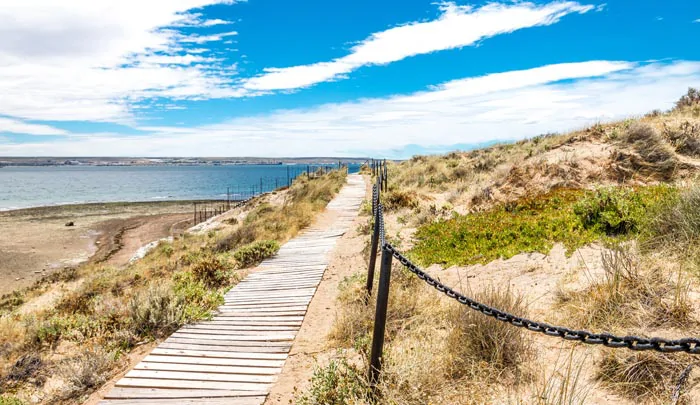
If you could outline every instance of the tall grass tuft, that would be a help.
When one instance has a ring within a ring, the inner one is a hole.
[[[451,373],[453,378],[473,375],[475,370],[485,366],[501,372],[507,372],[516,373],[520,371],[524,361],[532,356],[531,345],[522,328],[516,328],[508,323],[502,322],[466,307],[462,306],[454,308],[448,317],[454,327],[448,337],[449,353],[442,354],[453,360]],[[508,288],[498,288],[490,286],[475,294],[474,299],[506,312],[524,316],[526,310],[523,296],[513,292]]]

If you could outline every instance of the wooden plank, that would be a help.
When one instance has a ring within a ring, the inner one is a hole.
[[[271,353],[288,353],[291,346],[291,342],[259,342],[237,341],[232,341],[208,339],[202,338],[198,339],[171,337],[165,341],[169,343],[178,343],[192,345],[211,346],[215,350],[223,350],[222,348],[214,346],[228,346],[235,347],[237,351],[248,352]]]
[[[182,334],[178,336],[192,335],[196,338],[215,339],[238,341],[262,341],[267,342],[293,340],[296,335],[296,331],[260,331],[256,332],[244,331],[218,330],[186,329],[181,329],[177,332]]]
[[[231,397],[265,397],[266,391],[240,391],[218,390],[202,390],[164,389],[142,388],[115,388],[105,395],[105,399],[163,399],[167,398],[176,399],[189,399]]]
[[[241,346],[216,342],[204,344],[198,343],[191,343],[191,340],[182,340],[174,339],[171,341],[167,341],[159,345],[158,348],[182,350],[182,349],[217,352],[227,352],[236,353],[241,355],[250,354],[251,356],[256,355],[267,355],[284,356],[285,359],[290,348],[278,347]]]
[[[257,332],[278,331],[282,332],[291,331],[298,331],[300,326],[283,326],[275,325],[261,326],[239,325],[227,325],[195,324],[193,325],[188,325],[181,328],[181,330],[190,329],[222,330],[229,330],[242,332],[246,331],[253,332]]]
[[[284,360],[288,357],[286,354],[268,353],[250,353],[226,351],[207,351],[196,348],[164,348],[160,346],[151,351],[151,355],[166,355],[188,357],[211,358],[242,359],[268,360],[273,361],[280,361],[280,364],[284,365]]]
[[[126,374],[126,378],[147,378],[160,379],[183,380],[212,381],[252,383],[265,383],[269,384],[274,383],[277,379],[277,375],[265,375],[216,373],[198,372],[190,370],[186,371],[173,370],[175,371],[162,370],[140,369],[137,368],[130,371]]]
[[[216,381],[180,380],[149,379],[147,378],[129,378],[125,377],[118,381],[116,385],[118,387],[170,388],[189,389],[235,390],[246,391],[268,391],[271,384],[253,383],[222,382]]]
[[[219,314],[215,316],[209,321],[204,322],[255,322],[259,321],[268,322],[304,322],[304,316],[294,315],[290,315],[276,316],[268,314],[264,316],[254,316],[246,314],[242,315],[237,315],[229,313],[225,314]]]
[[[301,326],[302,321],[273,321],[248,320],[241,318],[237,319],[229,319],[227,320],[223,319],[208,321],[204,321],[197,324],[198,325],[228,326],[250,326],[251,328],[258,327],[276,326],[285,327],[297,327]]]
[[[231,309],[235,311],[248,313],[251,312],[261,313],[264,312],[300,312],[303,314],[306,310],[307,306],[295,304],[296,305],[288,305],[282,308],[267,308],[263,306],[259,306],[251,308],[236,308],[236,306],[229,305],[225,305],[225,304],[219,307],[219,311],[225,312],[229,312]]]
[[[243,317],[247,316],[256,317],[269,317],[292,316],[301,316],[305,315],[306,309],[302,310],[276,311],[266,311],[246,310],[248,311],[224,308],[220,308],[219,310],[221,314],[232,316],[239,316]]]
[[[161,405],[165,404],[178,405],[202,405],[206,404],[217,405],[262,405],[265,400],[266,396],[246,396],[248,397],[229,398],[207,398],[203,399],[191,398],[180,398],[175,401],[171,399],[154,398],[150,399],[104,400],[97,403],[100,405]]]
[[[206,370],[212,372],[222,372],[235,373],[240,372],[235,370],[225,370],[226,367],[259,367],[279,369],[284,365],[284,360],[252,359],[241,359],[213,357],[201,356],[203,357],[151,353],[141,362],[134,368],[161,370],[170,370],[173,368],[161,368],[156,365],[159,363],[171,363],[194,364],[212,366],[224,366],[220,371],[213,368]]]
[[[186,332],[177,332],[172,335],[172,338],[198,340],[223,341],[230,343],[235,343],[236,345],[265,346],[279,346],[290,345],[290,341],[294,339],[294,334],[278,335],[242,335],[195,333],[191,331]]]

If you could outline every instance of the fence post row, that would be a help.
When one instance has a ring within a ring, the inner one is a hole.
[[[376,387],[379,380],[382,366],[383,348],[385,333],[393,254],[384,243],[380,244],[380,240],[383,240],[381,233],[383,230],[381,224],[383,212],[380,200],[381,192],[388,188],[386,162],[372,159],[370,163],[372,172],[376,179],[372,191],[372,212],[374,220],[369,259],[366,292],[366,302],[368,303],[372,292],[377,255],[380,247],[382,252],[381,258],[379,282],[370,358],[369,377],[371,387],[376,391]]]

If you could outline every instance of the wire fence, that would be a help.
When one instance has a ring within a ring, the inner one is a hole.
[[[294,180],[300,177],[311,179],[319,178],[333,170],[337,170],[348,167],[348,165],[340,161],[336,164],[332,165],[311,164],[307,165],[288,165],[286,168],[286,176],[262,176],[256,181],[246,184],[239,183],[234,186],[226,187],[225,199],[193,202],[193,225],[196,225],[228,211],[239,207],[256,197],[269,192],[286,189],[290,186]]]
[[[391,272],[392,260],[396,259],[413,274],[440,292],[473,310],[507,324],[561,339],[614,348],[621,348],[639,351],[652,350],[665,353],[682,352],[693,354],[700,354],[700,338],[687,338],[671,340],[659,337],[619,336],[609,333],[594,333],[584,330],[577,330],[535,321],[506,312],[477,301],[459,292],[435,279],[392,245],[386,241],[385,234],[383,208],[380,195],[388,189],[388,170],[385,160],[369,160],[368,165],[375,180],[372,189],[372,212],[374,225],[371,240],[370,256],[366,289],[368,302],[373,290],[374,276],[378,252],[381,251],[379,282],[369,369],[370,381],[374,386],[378,383],[381,368]]]

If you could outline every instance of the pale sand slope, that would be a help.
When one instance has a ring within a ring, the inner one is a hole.
[[[141,245],[177,232],[191,223],[191,202],[160,202],[156,203],[130,203],[88,204],[46,207],[0,212],[0,295],[31,285],[37,280],[53,271],[85,262],[96,254],[95,259],[110,256],[109,265],[122,265]],[[121,245],[114,237],[121,232],[124,246],[119,252]],[[64,225],[71,221],[75,223],[71,228]]]

